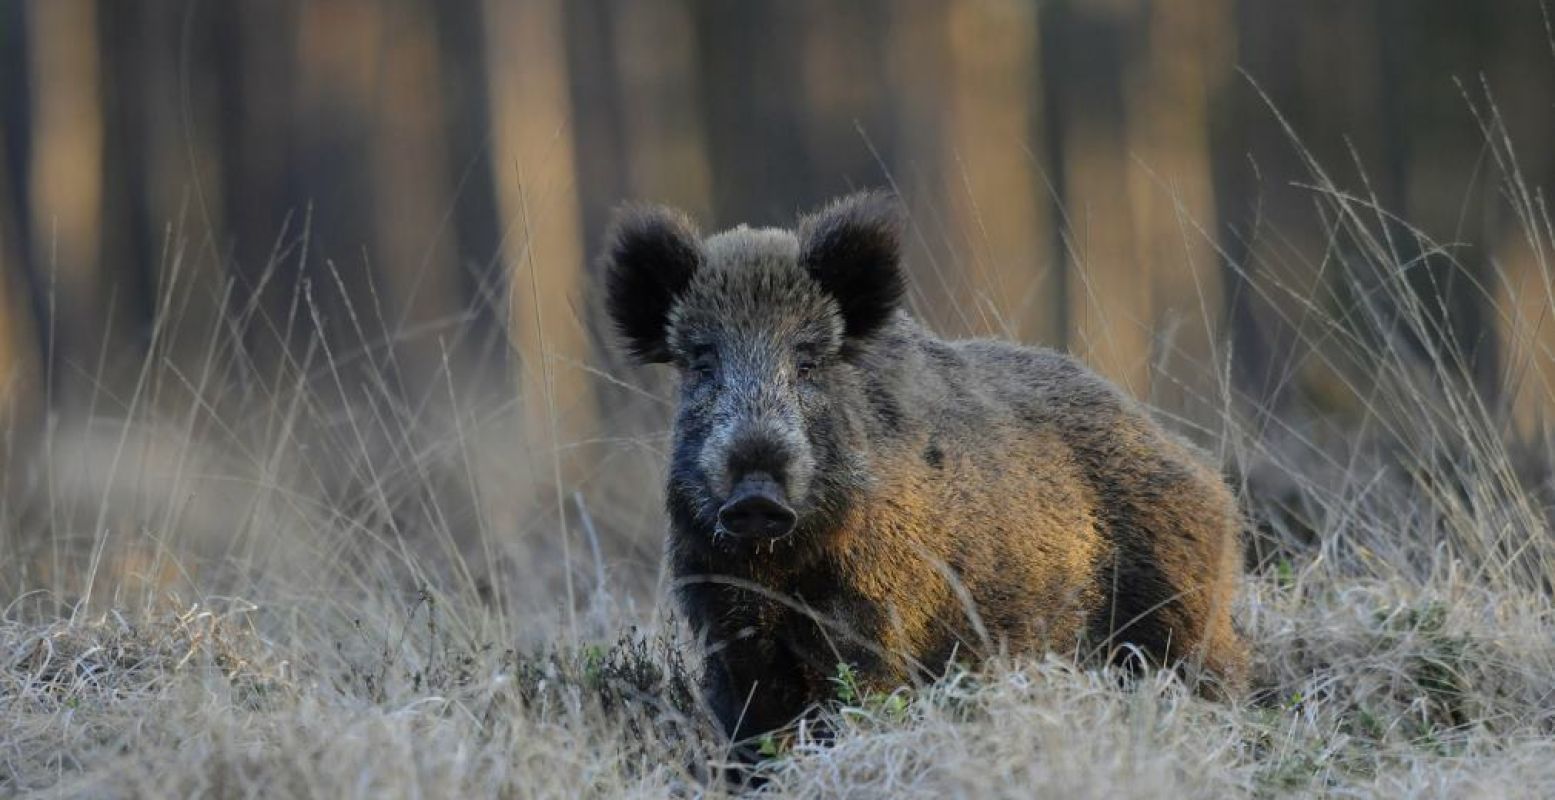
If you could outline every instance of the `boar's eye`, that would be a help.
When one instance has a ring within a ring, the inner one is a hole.
[[[717,366],[716,352],[711,348],[698,348],[693,352],[690,364],[691,371],[699,378],[704,380],[713,378],[716,372]]]
[[[816,357],[813,348],[799,348],[795,365],[795,373],[799,380],[809,380],[818,366]]]

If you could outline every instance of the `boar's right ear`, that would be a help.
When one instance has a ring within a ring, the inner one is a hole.
[[[896,198],[891,194],[876,191],[858,193],[839,199],[820,211],[801,220],[798,229],[801,262],[813,277],[837,302],[843,318],[845,337],[866,338],[886,323],[902,301],[906,288],[900,265],[902,211]]]
[[[686,288],[702,262],[700,236],[683,213],[664,207],[637,206],[618,209],[607,236],[606,250],[602,259],[608,312],[631,355],[643,363],[664,363],[672,360],[666,341],[668,316],[675,301]]]

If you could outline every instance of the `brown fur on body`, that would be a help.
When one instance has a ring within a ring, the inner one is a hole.
[[[900,295],[895,204],[880,195],[857,195],[803,221],[798,232],[738,229],[703,241],[680,216],[663,210],[637,212],[618,223],[607,264],[612,313],[634,351],[646,360],[676,363],[684,377],[667,495],[673,527],[667,547],[682,606],[706,643],[707,698],[732,737],[739,738],[779,728],[831,693],[838,662],[851,663],[868,686],[886,688],[941,671],[951,658],[973,663],[992,653],[1055,650],[1118,660],[1136,651],[1155,664],[1185,665],[1210,686],[1235,690],[1244,678],[1246,654],[1229,615],[1240,569],[1240,516],[1225,484],[1192,447],[1162,430],[1137,403],[1066,355],[998,341],[941,341],[897,307]],[[794,532],[771,542],[733,539],[713,519],[741,469],[756,462],[780,475],[800,515]]]

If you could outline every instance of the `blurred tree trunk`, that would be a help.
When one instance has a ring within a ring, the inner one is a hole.
[[[896,135],[892,121],[893,92],[880,90],[891,85],[889,6],[882,0],[865,0],[844,4],[815,0],[803,0],[802,10],[806,23],[800,33],[804,143],[812,168],[812,195],[804,201],[811,206],[848,191],[881,186],[897,154]]]
[[[376,256],[372,271],[382,276],[393,303],[393,319],[385,320],[386,335],[394,337],[401,380],[433,376],[432,385],[440,383],[444,350],[456,368],[462,363],[459,321],[465,306],[455,260],[457,230],[448,222],[454,208],[443,126],[449,114],[443,103],[440,48],[432,16],[423,3],[405,3],[386,12],[376,57],[383,70],[376,89],[368,144],[372,190],[376,198],[374,236]],[[426,331],[410,330],[418,324],[436,324]],[[429,390],[445,396],[446,388]]]
[[[374,175],[377,114],[386,74],[387,6],[367,0],[318,0],[300,5],[292,106],[299,122],[295,130],[297,154],[290,173],[296,182],[287,195],[309,205],[300,211],[310,214],[307,264],[281,273],[287,293],[303,290],[302,327],[311,333],[315,316],[333,357],[331,370],[356,373],[340,384],[348,394],[342,401],[359,402],[380,387],[385,343],[392,335],[394,309],[381,275],[376,273],[381,253],[374,253],[380,216],[394,201],[384,196]],[[259,110],[240,106],[235,124],[241,124]],[[278,222],[266,234],[273,243]],[[232,197],[229,207],[241,201]]]
[[[105,266],[120,275],[120,299],[138,339],[155,335],[153,361],[169,358],[183,367],[191,381],[200,378],[195,366],[207,363],[219,324],[221,264],[210,244],[221,233],[221,215],[204,202],[204,193],[217,187],[214,170],[207,172],[196,187],[191,162],[213,157],[215,118],[209,75],[180,77],[179,59],[187,51],[195,61],[208,52],[219,52],[213,40],[215,16],[169,5],[102,3],[99,29],[105,76],[111,76],[102,97],[105,125],[104,190],[102,237]],[[175,381],[153,380],[149,387],[153,404]],[[178,188],[157,185],[178,180]]]
[[[944,2],[896,3],[889,7],[886,47],[890,92],[893,157],[887,164],[892,185],[901,191],[911,219],[907,232],[906,263],[910,273],[909,298],[914,313],[933,329],[951,335],[977,330],[974,312],[955,300],[963,284],[955,265],[962,256],[962,236],[953,229],[943,192],[959,169],[945,162],[948,127],[946,109],[951,88],[951,55],[944,27],[948,8]]]
[[[1092,2],[1074,6],[1054,6],[1043,48],[1054,50],[1048,75],[1059,140],[1065,225],[1064,238],[1070,266],[1065,280],[1070,324],[1069,346],[1098,370],[1140,398],[1150,396],[1149,361],[1154,324],[1151,289],[1156,279],[1140,243],[1131,199],[1123,75],[1134,55],[1129,34],[1140,27],[1140,8],[1129,2]]]
[[[615,44],[622,21],[618,12],[630,0],[573,0],[564,5],[566,68],[575,152],[588,155],[575,161],[581,240],[580,249],[581,267],[587,276],[615,207],[624,198],[629,184],[627,138],[622,102],[624,77],[618,63],[621,55]],[[593,364],[609,353],[613,331],[607,317],[585,303],[596,294],[586,286],[576,300],[589,349],[583,357]]]
[[[583,251],[591,252],[604,233],[613,206],[625,192],[627,183],[625,131],[622,122],[622,77],[618,64],[619,54],[613,43],[616,37],[615,30],[621,23],[615,12],[620,4],[614,0],[572,0],[564,5],[565,52],[574,145],[577,152],[588,155],[575,163]]]
[[[114,281],[101,265],[102,184],[104,140],[96,7],[92,0],[61,0],[30,5],[28,17],[32,76],[30,196],[33,252],[28,256],[36,266],[53,318],[43,322],[52,335],[49,345],[60,396],[68,400],[85,401],[94,396],[97,373],[97,352],[112,339],[116,311],[113,307]]]
[[[17,222],[9,194],[0,193],[0,436],[14,442],[10,437],[16,432],[34,430],[35,416],[43,400],[37,362],[37,340],[23,280],[26,274]],[[0,186],[5,186],[11,180],[5,160],[0,158]],[[4,131],[0,131],[0,142],[4,139]]]
[[[315,40],[302,31],[321,9],[302,10],[296,1],[259,6],[238,3],[224,15],[207,6],[220,53],[193,50],[187,72],[181,63],[167,76],[170,91],[187,81],[190,107],[174,106],[194,124],[173,139],[189,149],[163,156],[164,166],[174,167],[159,189],[164,205],[175,202],[187,205],[192,237],[201,254],[221,261],[233,277],[234,291],[228,305],[250,357],[263,364],[278,362],[303,338],[290,318],[302,287],[305,256],[319,264],[320,241],[310,237],[328,222],[339,223],[326,210],[315,220],[315,206],[333,199],[331,194],[314,195],[336,172],[312,161],[321,133],[301,123],[314,108],[308,79],[319,80],[309,52]],[[207,79],[197,67],[208,58],[222,65]]]
[[[1500,401],[1509,409],[1514,428],[1520,436],[1531,438],[1547,433],[1555,398],[1555,318],[1555,257],[1548,239],[1539,235],[1530,223],[1544,224],[1535,217],[1525,216],[1532,208],[1524,205],[1507,220],[1498,241],[1494,243],[1494,279],[1491,287],[1497,312],[1497,332],[1504,355],[1503,375],[1498,376],[1507,396]]]
[[[487,50],[495,135],[493,167],[506,232],[504,250],[509,280],[509,334],[521,365],[520,383],[528,434],[534,443],[549,450],[579,443],[594,430],[596,409],[589,377],[580,366],[589,349],[579,312],[585,277],[573,135],[561,7],[557,0],[526,0],[514,3],[487,2]],[[577,471],[572,460],[557,452],[568,473]]]
[[[471,349],[482,366],[479,377],[492,386],[510,387],[512,376],[506,373],[506,286],[501,259],[501,222],[496,195],[497,171],[492,161],[492,132],[482,0],[431,3],[440,42],[440,93],[444,99],[447,153],[445,160],[456,182],[452,219],[458,262],[445,267],[460,273],[464,288],[465,305],[471,316]]]
[[[116,251],[116,257],[133,258],[146,275],[151,316],[169,320],[158,347],[196,381],[213,345],[212,334],[222,328],[222,294],[227,285],[223,259],[230,234],[222,201],[226,193],[220,169],[222,163],[219,76],[229,71],[230,64],[204,70],[192,66],[223,56],[236,60],[245,49],[225,48],[220,15],[189,6],[158,4],[107,4],[106,38],[111,30],[123,63],[113,71],[122,78],[114,102],[123,127],[135,130],[124,138],[135,145],[114,157],[133,163],[134,191],[123,199],[128,206],[112,224],[135,227],[135,233],[121,236],[136,243],[134,253]],[[263,204],[255,185],[245,193],[246,209]]]
[[[1141,259],[1151,264],[1152,319],[1159,325],[1159,351],[1152,360],[1170,379],[1151,382],[1153,402],[1203,422],[1215,419],[1221,408],[1215,359],[1223,309],[1212,162],[1210,100],[1225,89],[1231,72],[1236,33],[1229,0],[1202,0],[1194,3],[1160,3],[1146,6],[1144,46],[1138,56],[1128,60],[1124,91],[1127,119],[1125,150],[1129,203]]]
[[[1493,150],[1490,162],[1480,166],[1487,213],[1458,225],[1478,225],[1489,248],[1481,274],[1491,296],[1482,316],[1500,346],[1493,383],[1504,392],[1496,401],[1509,415],[1512,428],[1535,453],[1547,452],[1555,424],[1555,235],[1547,194],[1555,183],[1555,152],[1546,143],[1555,124],[1555,108],[1548,99],[1555,94],[1555,60],[1538,9],[1523,8],[1517,13],[1495,13],[1491,7],[1456,9],[1464,18],[1439,21],[1440,28],[1477,33],[1477,61],[1490,63],[1484,78],[1489,97],[1472,85],[1468,91],[1486,130],[1475,128],[1480,144]],[[1446,163],[1434,153],[1422,153],[1420,159],[1434,172],[1471,166]],[[1486,330],[1474,329],[1464,335],[1472,345],[1489,338]],[[1528,70],[1526,53],[1540,52],[1542,69]],[[1470,300],[1481,300],[1481,294],[1459,283],[1458,294]]]
[[[1037,153],[1044,153],[1036,7],[1018,0],[959,0],[950,5],[944,24],[950,55],[945,114],[944,194],[966,264],[964,283],[952,301],[960,303],[977,327],[969,333],[1052,343],[1060,342],[1062,316],[1058,314],[1061,262],[1055,257],[1048,192]]]
[[[1241,62],[1268,100],[1243,84],[1233,124],[1244,131],[1243,149],[1257,161],[1243,168],[1242,217],[1252,216],[1259,226],[1244,244],[1246,281],[1234,282],[1234,319],[1256,319],[1264,351],[1256,354],[1243,347],[1236,355],[1253,408],[1283,416],[1298,397],[1329,412],[1360,413],[1352,382],[1375,368],[1374,355],[1406,338],[1398,324],[1400,287],[1384,285],[1400,278],[1393,265],[1411,262],[1410,239],[1373,210],[1360,215],[1370,235],[1388,233],[1392,252],[1381,259],[1367,251],[1332,218],[1333,201],[1318,189],[1313,163],[1342,190],[1364,199],[1374,195],[1383,212],[1397,214],[1405,208],[1400,157],[1408,131],[1389,127],[1391,103],[1381,40],[1401,33],[1377,24],[1374,4],[1336,4],[1322,16],[1276,0],[1250,0],[1241,7]],[[1359,343],[1338,344],[1324,327],[1329,321],[1344,325]],[[1294,126],[1296,142],[1281,120]]]
[[[713,212],[711,166],[708,159],[708,137],[700,110],[701,84],[704,78],[697,52],[694,19],[683,0],[621,0],[614,6],[620,17],[614,28],[614,44],[618,52],[616,66],[622,107],[620,121],[626,154],[627,194],[640,200],[666,203],[682,209],[704,224],[710,224]]]
[[[1335,255],[1326,222],[1315,213],[1310,157],[1336,178],[1353,173],[1353,160],[1337,130],[1362,135],[1353,141],[1378,163],[1372,135],[1375,119],[1367,119],[1377,94],[1363,84],[1375,77],[1375,64],[1363,67],[1355,62],[1374,52],[1374,41],[1360,38],[1347,26],[1333,24],[1332,16],[1357,13],[1355,5],[1341,4],[1317,19],[1298,5],[1272,0],[1244,0],[1236,10],[1237,63],[1250,77],[1234,81],[1226,99],[1226,121],[1211,141],[1218,151],[1241,155],[1217,165],[1218,212],[1228,258],[1224,277],[1233,336],[1232,380],[1253,413],[1285,417],[1305,391],[1335,399],[1333,373],[1325,358],[1338,357],[1340,348],[1328,348],[1322,357],[1313,358],[1311,342],[1320,322],[1337,314],[1332,274],[1341,270],[1322,268]],[[1293,125],[1301,141],[1293,141],[1281,119]]]
[[[1398,0],[1378,0],[1371,16],[1380,54],[1379,125],[1383,131],[1382,151],[1395,184],[1402,222],[1389,222],[1402,264],[1420,263],[1406,271],[1408,283],[1423,301],[1418,308],[1432,328],[1428,342],[1414,342],[1417,354],[1432,351],[1457,362],[1464,383],[1492,402],[1499,389],[1500,342],[1486,331],[1494,327],[1493,299],[1479,288],[1495,283],[1489,257],[1495,249],[1486,214],[1464,214],[1466,207],[1493,208],[1498,200],[1494,177],[1486,179],[1483,159],[1442,158],[1443,152],[1473,152],[1484,147],[1484,138],[1470,122],[1462,94],[1453,90],[1453,82],[1494,67],[1509,52],[1526,54],[1545,46],[1542,32],[1518,42],[1521,27],[1524,35],[1540,15],[1534,7],[1512,14],[1499,13],[1486,4],[1451,4],[1423,8]],[[1497,82],[1523,95],[1507,106],[1517,115],[1549,115],[1547,71],[1518,71]],[[1483,247],[1461,247],[1462,242],[1485,243]],[[1416,231],[1424,231],[1431,241],[1421,241]],[[1521,25],[1507,22],[1522,15]]]
[[[1293,347],[1291,328],[1267,292],[1263,257],[1268,224],[1264,181],[1278,170],[1300,169],[1298,161],[1249,81],[1254,79],[1264,86],[1277,81],[1282,67],[1290,67],[1295,44],[1291,36],[1280,33],[1293,25],[1294,8],[1286,4],[1269,5],[1265,0],[1241,0],[1232,11],[1237,66],[1251,76],[1234,79],[1217,102],[1220,119],[1209,131],[1209,145],[1218,156],[1213,160],[1215,213],[1223,257],[1221,282],[1225,291],[1231,388],[1245,400],[1244,405],[1260,413],[1271,413],[1289,399],[1285,374]]]
[[[26,171],[28,166],[26,119],[30,100],[27,87],[29,50],[24,6],[17,3],[0,7],[0,407],[15,414],[9,421],[12,430],[23,431],[33,429],[27,422],[42,405],[45,390],[41,383],[39,322],[46,307],[39,309],[34,302],[34,287],[29,279],[27,193]]]
[[[798,4],[728,3],[717,0],[694,0],[703,107],[706,128],[720,133],[709,138],[716,220],[707,221],[718,228],[735,224],[769,225],[790,223],[795,212],[813,201],[806,189],[814,184],[801,119],[803,86],[799,60],[803,18]]]

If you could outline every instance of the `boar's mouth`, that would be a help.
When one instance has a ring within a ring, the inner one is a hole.
[[[739,539],[766,540],[781,538],[792,532],[797,522],[798,515],[790,505],[784,488],[767,473],[755,472],[742,477],[718,511],[717,518],[717,530]]]

